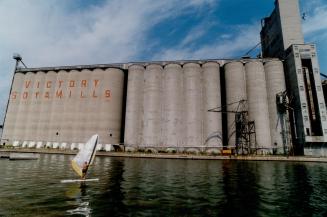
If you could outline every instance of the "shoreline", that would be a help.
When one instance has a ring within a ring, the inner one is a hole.
[[[103,152],[101,151],[96,153],[96,156],[111,157],[141,158],[164,159],[173,159],[196,160],[227,160],[250,161],[275,161],[298,162],[314,162],[327,163],[327,157],[318,157],[296,156],[267,155],[263,156],[257,155],[241,155],[237,156],[233,155],[229,156],[213,155],[201,155],[176,153],[176,154],[157,153],[155,154],[151,153],[131,152]],[[70,150],[38,149],[0,149],[0,157],[2,154],[17,153],[31,153],[50,154],[54,154],[75,155],[78,151],[74,150],[74,151]]]

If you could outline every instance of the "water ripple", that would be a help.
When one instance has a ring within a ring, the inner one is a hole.
[[[0,216],[107,216],[110,212],[110,216],[252,216],[327,216],[327,190],[327,165],[319,163],[256,162],[171,160],[159,159],[141,159],[97,157],[90,170],[89,177],[98,177],[100,182],[93,182],[83,185],[79,183],[61,184],[60,180],[77,178],[70,167],[72,156],[54,155],[43,154],[37,161],[14,161],[1,160],[0,169]]]

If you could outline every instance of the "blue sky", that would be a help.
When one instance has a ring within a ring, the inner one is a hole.
[[[0,0],[0,74],[1,78],[0,87],[0,120],[2,120],[8,97],[14,65],[12,54],[16,52],[21,54],[25,63],[29,67],[55,66],[68,65],[110,63],[158,60],[197,59],[216,58],[238,58],[259,42],[260,22],[261,18],[269,16],[274,6],[274,0],[164,0],[95,0],[91,1],[81,0],[70,1],[62,0]],[[300,0],[301,13],[305,12],[307,16],[303,23],[303,30],[306,42],[312,42],[317,44],[321,71],[327,74],[327,0]],[[251,55],[256,56],[259,51],[255,51]]]

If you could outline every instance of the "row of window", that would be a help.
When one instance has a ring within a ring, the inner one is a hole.
[[[304,91],[304,86],[302,85],[300,85],[300,91]],[[322,90],[321,86],[317,86],[317,90],[320,91]]]
[[[319,72],[318,68],[314,68],[314,73],[318,74]],[[302,69],[298,69],[298,74],[302,74]]]

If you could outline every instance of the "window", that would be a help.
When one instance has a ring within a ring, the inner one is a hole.
[[[319,72],[318,68],[314,68],[314,72],[316,73],[320,73]]]
[[[310,132],[309,128],[306,128],[306,135],[310,136]]]

